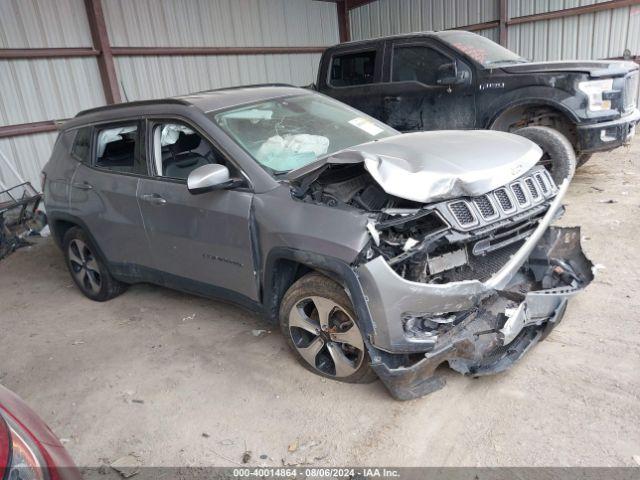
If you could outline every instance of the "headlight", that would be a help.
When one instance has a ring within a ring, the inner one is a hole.
[[[611,110],[611,101],[608,99],[604,99],[604,93],[609,92],[613,90],[613,79],[606,79],[604,80],[598,80],[581,82],[578,84],[578,88],[587,95],[589,104],[589,110],[594,111]]]

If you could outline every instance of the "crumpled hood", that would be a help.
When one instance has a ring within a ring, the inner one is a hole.
[[[481,195],[499,187],[520,176],[536,164],[543,152],[536,144],[525,138],[504,132],[480,130],[468,131],[434,131],[403,134],[359,145],[335,153],[319,162],[293,172],[289,179],[298,179],[316,170],[326,163],[338,164],[363,162],[366,169],[387,194],[418,202],[426,203],[465,196]]]

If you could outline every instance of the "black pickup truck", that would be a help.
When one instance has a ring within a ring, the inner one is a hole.
[[[448,31],[416,33],[344,43],[328,48],[322,56],[316,87],[321,92],[353,106],[404,132],[443,129],[489,129],[513,131],[532,126],[542,126],[540,132],[550,128],[562,134],[573,146],[579,164],[584,163],[593,152],[613,149],[630,142],[640,117],[640,112],[637,107],[639,68],[636,63],[628,61],[581,61],[531,62],[486,38],[469,32],[452,30]],[[561,167],[549,164],[552,171]]]

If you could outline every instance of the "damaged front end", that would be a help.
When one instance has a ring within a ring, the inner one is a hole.
[[[569,178],[558,187],[544,167],[535,164],[542,153],[527,139],[480,134],[473,138],[485,153],[481,167],[473,168],[468,154],[462,150],[447,155],[448,148],[463,148],[460,136],[469,132],[457,132],[449,138],[402,135],[334,155],[333,160],[294,174],[293,196],[301,200],[335,208],[358,209],[365,213],[370,240],[352,265],[363,291],[372,327],[366,339],[374,370],[397,399],[412,399],[441,388],[445,381],[436,374],[436,368],[444,362],[460,373],[476,376],[504,371],[561,321],[568,299],[592,281],[592,266],[580,248],[580,229],[551,227],[551,223],[563,213],[562,200],[569,186]],[[414,163],[403,159],[419,157]]]
[[[374,333],[371,337],[373,368],[395,397],[404,400],[418,397],[443,387],[445,381],[435,373],[438,366],[445,362],[453,369],[464,374],[477,376],[501,372],[511,366],[534,344],[545,337],[561,320],[569,299],[593,280],[592,265],[580,248],[580,228],[549,227],[561,211],[561,201],[569,183],[567,179],[549,202],[545,201],[541,214],[531,206],[527,211],[531,214],[512,217],[511,228],[497,227],[472,230],[470,236],[448,232],[450,239],[460,238],[461,242],[449,244],[450,252],[431,257],[427,253],[418,275],[408,279],[406,273],[380,255],[361,265],[357,269],[374,325]]]

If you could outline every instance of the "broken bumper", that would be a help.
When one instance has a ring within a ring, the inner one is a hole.
[[[606,150],[610,150],[630,143],[635,133],[637,124],[640,120],[640,110],[636,109],[633,112],[613,121],[581,126],[577,128],[580,152],[588,153]]]
[[[565,311],[568,299],[582,289],[592,280],[591,265],[580,249],[580,228],[566,228],[548,227],[561,207],[561,201],[570,183],[566,180],[539,226],[522,247],[501,270],[486,282],[473,280],[443,284],[425,284],[408,281],[399,276],[379,257],[359,268],[359,275],[374,325],[370,353],[373,368],[395,397],[402,400],[419,397],[442,387],[445,381],[435,374],[436,368],[445,361],[456,371],[475,376],[500,372],[509,367],[559,323]],[[404,319],[409,315],[425,317],[450,315],[457,313],[460,319],[444,329],[422,334],[407,330]],[[564,279],[549,280],[554,271],[564,271]],[[410,357],[412,362],[401,361]]]

